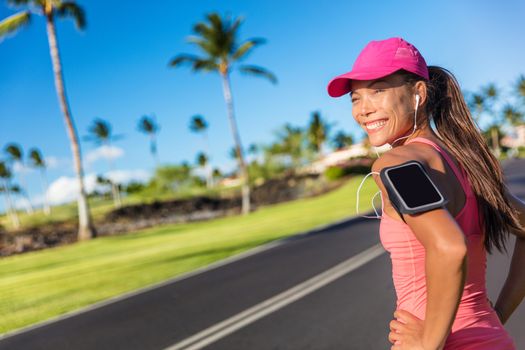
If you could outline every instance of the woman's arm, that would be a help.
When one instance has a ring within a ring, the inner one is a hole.
[[[525,231],[513,231],[512,233],[517,236],[508,276],[498,298],[494,308],[498,311],[500,319],[503,324],[508,320],[514,311],[521,303],[525,296]],[[525,203],[507,191],[506,197],[513,207],[519,211],[519,219],[522,227],[525,227]]]
[[[467,272],[467,250],[462,231],[454,219],[446,209],[438,209],[415,216],[405,214],[405,220],[424,247],[426,252],[425,264],[427,299],[424,324],[423,343],[426,349],[443,349],[447,337],[452,327],[463,291]]]
[[[422,349],[442,349],[451,329],[463,291],[466,275],[466,263],[467,249],[465,239],[462,230],[449,212],[444,208],[415,215],[404,215],[406,222],[424,247],[426,252],[425,265],[427,297],[426,311],[421,340]],[[373,170],[378,172],[384,167],[399,164],[409,160],[402,157],[385,154],[373,164]],[[375,179],[382,192],[385,210],[393,210],[384,187],[378,175]],[[395,327],[399,328],[401,335],[403,331],[403,326],[396,323]],[[423,164],[425,160],[420,160]]]

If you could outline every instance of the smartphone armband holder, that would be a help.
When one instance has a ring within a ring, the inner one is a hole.
[[[414,214],[423,212],[442,207],[449,201],[444,197],[428,175],[424,167],[419,161],[412,160],[398,165],[383,168],[380,172],[380,177],[386,189],[389,199],[393,206],[403,219],[403,214]],[[406,181],[412,181],[414,186],[420,187],[410,189],[411,193],[407,193],[406,186],[397,186],[393,176],[396,171],[402,171],[406,174],[410,174],[410,180],[407,177]],[[419,199],[417,204],[408,204],[407,199],[411,196],[417,196]]]

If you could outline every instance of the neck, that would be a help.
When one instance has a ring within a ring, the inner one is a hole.
[[[412,134],[412,130],[408,133],[408,137],[401,139],[393,144],[392,148],[398,147],[403,145],[410,140],[419,137],[434,139],[439,139],[435,133],[430,126],[427,118],[421,118],[422,120],[418,122],[418,127]]]

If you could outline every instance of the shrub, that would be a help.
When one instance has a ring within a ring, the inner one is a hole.
[[[338,166],[331,166],[333,167],[329,167],[324,171],[324,175],[327,180],[332,181],[336,180],[344,176],[346,174],[345,173],[344,169]]]

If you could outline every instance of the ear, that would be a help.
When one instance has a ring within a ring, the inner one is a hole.
[[[414,93],[420,96],[419,103],[419,107],[424,106],[427,100],[427,88],[426,84],[422,81],[417,81],[414,86]]]

